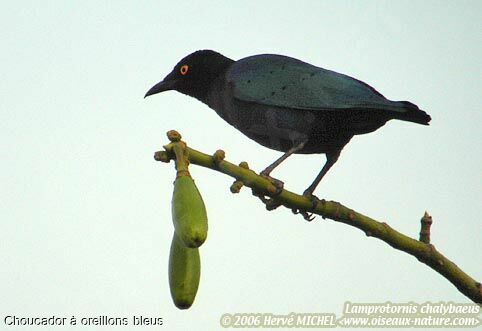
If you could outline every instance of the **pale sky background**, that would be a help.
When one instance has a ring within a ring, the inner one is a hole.
[[[10,330],[3,323],[4,316],[130,317],[137,315],[164,318],[164,330],[218,330],[222,313],[269,313],[312,312],[341,314],[343,302],[413,302],[439,301],[470,302],[450,282],[414,258],[349,226],[318,218],[310,223],[282,208],[269,213],[245,188],[238,196],[228,192],[233,179],[197,166],[190,169],[207,205],[210,229],[207,242],[201,247],[202,275],[198,294],[192,309],[180,312],[171,302],[167,278],[168,255],[173,228],[170,211],[174,166],[153,161],[153,153],[166,143],[165,131],[177,128],[191,147],[210,153],[222,147],[231,162],[247,161],[258,172],[280,155],[249,140],[201,102],[172,91],[143,100],[144,92],[168,73],[180,58],[198,49],[214,49],[234,59],[261,53],[283,54],[359,78],[392,100],[409,100],[428,112],[433,119],[429,127],[393,120],[373,134],[355,137],[315,192],[321,198],[335,200],[379,220],[412,237],[418,237],[420,219],[426,209],[433,216],[432,243],[475,279],[482,280],[481,258],[482,102],[482,1],[283,1],[38,1],[4,2],[0,5],[1,50],[0,111],[1,156],[0,329]],[[286,188],[302,193],[326,161],[324,155],[293,156],[272,174],[286,182]],[[137,330],[159,329],[154,327],[76,327],[80,330],[132,329]]]

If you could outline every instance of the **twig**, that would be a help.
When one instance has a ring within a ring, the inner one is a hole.
[[[181,140],[164,146],[165,151],[155,152],[155,160],[167,162],[175,158],[174,147],[177,143],[186,150],[189,162],[207,168],[226,174],[236,179],[232,187],[232,192],[238,192],[242,185],[249,187],[260,197],[268,196],[272,199],[266,199],[276,206],[281,205],[301,213],[313,213],[329,219],[355,227],[363,231],[366,235],[380,239],[394,248],[405,252],[415,257],[439,273],[452,283],[458,290],[476,303],[482,303],[482,288],[481,283],[476,281],[462,270],[454,263],[437,251],[430,241],[430,230],[431,218],[427,213],[422,220],[422,229],[420,235],[420,240],[413,239],[397,231],[384,222],[380,222],[353,210],[335,201],[317,200],[315,204],[311,199],[284,189],[279,191],[270,180],[257,174],[244,163],[238,166],[225,160],[224,155],[217,152],[214,157],[188,147]]]
[[[419,240],[424,243],[429,244],[430,242],[430,231],[432,223],[432,218],[426,211],[425,213],[421,220],[421,228]]]

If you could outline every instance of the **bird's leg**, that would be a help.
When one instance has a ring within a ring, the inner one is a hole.
[[[260,173],[260,175],[267,176],[280,164],[291,155],[296,152],[302,149],[306,143],[306,141],[303,142],[291,148],[280,157]]]
[[[269,177],[272,181],[273,183],[276,187],[279,192],[283,189],[283,182],[280,181],[270,177],[270,173],[287,158],[294,153],[300,150],[305,146],[306,142],[307,141],[303,141],[303,142],[291,148],[286,152],[279,158],[266,168],[259,174],[262,176]]]
[[[323,177],[336,162],[337,161],[341,151],[338,151],[334,153],[327,153],[326,156],[327,160],[325,164],[311,185],[304,191],[303,195],[311,200],[312,206],[312,210],[315,209],[319,200],[313,193],[315,189],[320,182]],[[298,214],[298,213],[302,215],[304,219],[311,222],[314,218],[313,214],[305,211],[300,211],[294,208],[293,213]]]
[[[327,160],[320,172],[309,187],[304,191],[303,195],[308,197],[312,197],[315,189],[325,175],[329,170],[336,162],[337,161],[341,151],[335,151],[337,152],[327,153],[326,156]]]
[[[307,141],[305,141],[291,148],[275,161],[260,173],[260,175],[268,178],[273,184],[276,188],[275,196],[281,193],[284,185],[282,181],[275,179],[269,176],[272,171],[287,158],[294,153],[302,149]],[[268,210],[274,210],[282,204],[274,198],[267,199],[261,194],[253,190],[253,195],[258,196],[265,205]]]

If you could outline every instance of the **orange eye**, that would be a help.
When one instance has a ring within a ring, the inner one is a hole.
[[[181,75],[186,75],[188,71],[189,67],[189,66],[185,64],[186,65],[182,65],[180,68],[180,71]]]

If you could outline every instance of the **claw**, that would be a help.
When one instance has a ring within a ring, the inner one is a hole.
[[[314,217],[312,213],[305,212],[303,212],[301,213],[303,217],[306,221],[310,222],[315,219],[315,215]]]
[[[313,216],[313,213],[309,213],[305,211],[301,211],[295,208],[293,209],[292,210],[293,214],[301,214],[306,221],[310,222],[315,219],[315,216]]]

